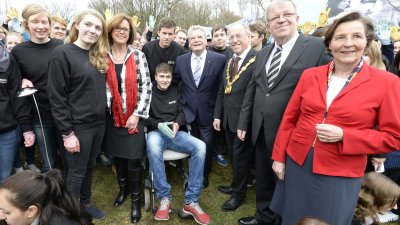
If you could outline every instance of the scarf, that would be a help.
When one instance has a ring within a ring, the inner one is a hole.
[[[6,72],[9,66],[10,62],[10,58],[6,48],[2,42],[0,40],[0,72]]]
[[[126,67],[125,77],[125,81],[126,99],[125,98],[126,106],[126,112],[123,112],[122,105],[122,97],[118,90],[118,82],[115,69],[115,65],[109,56],[109,68],[106,75],[106,79],[108,86],[109,86],[113,101],[112,102],[112,111],[116,128],[117,127],[124,127],[128,119],[133,113],[136,106],[138,93],[137,84],[136,63],[134,59],[134,54],[131,54],[126,61],[125,67]],[[134,130],[128,130],[129,134],[134,134],[138,132],[137,126]]]

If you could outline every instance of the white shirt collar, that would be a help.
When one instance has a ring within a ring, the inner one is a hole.
[[[202,54],[199,56],[201,59],[201,60],[205,60],[207,54],[207,50],[204,50]],[[191,57],[191,61],[193,61],[197,56],[193,53],[192,53]]]
[[[248,53],[251,49],[251,48],[250,44],[247,49],[238,56],[238,54],[237,56],[235,52],[234,57],[240,57],[242,61],[245,57],[246,57]]]
[[[294,36],[286,43],[282,45],[282,49],[284,49],[290,47],[294,45],[296,41],[299,36],[299,33],[296,31]],[[275,47],[277,47],[276,43],[275,42]]]

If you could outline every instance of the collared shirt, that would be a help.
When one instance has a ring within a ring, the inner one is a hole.
[[[207,50],[203,50],[205,51],[199,56],[200,58],[201,68],[200,70],[202,75],[204,67],[205,63],[206,56],[207,54]],[[191,65],[192,73],[194,73],[197,63],[196,58],[197,57],[193,52],[191,55]]]
[[[243,61],[251,49],[251,48],[250,44],[249,46],[243,53],[238,56],[236,54],[236,52],[233,56],[233,59],[236,57],[240,57],[240,59],[238,63],[238,68],[241,68]]]
[[[280,68],[288,57],[296,41],[299,36],[299,34],[297,31],[294,36],[286,43],[283,45],[282,46],[282,50],[280,62],[279,68]],[[276,52],[277,46],[275,42],[275,45],[268,59],[265,67],[266,69],[267,72],[269,68],[274,54]]]

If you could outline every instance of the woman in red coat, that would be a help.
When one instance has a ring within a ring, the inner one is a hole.
[[[274,146],[272,157],[274,161],[273,168],[280,181],[277,185],[271,207],[275,211],[282,216],[282,225],[291,225],[304,216],[313,216],[324,220],[333,225],[347,225],[351,222],[367,160],[367,155],[394,151],[400,148],[400,112],[398,108],[400,101],[400,80],[394,75],[367,65],[361,58],[365,49],[374,38],[374,29],[372,23],[358,12],[352,12],[338,19],[330,26],[325,35],[325,44],[332,54],[334,59],[330,64],[309,69],[304,72],[294,92],[285,112]]]

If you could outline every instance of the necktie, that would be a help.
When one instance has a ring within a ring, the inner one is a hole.
[[[276,50],[271,61],[271,63],[267,73],[267,77],[268,87],[271,88],[274,83],[275,78],[276,78],[279,73],[280,68],[280,64],[282,48],[283,47],[277,46]]]
[[[200,81],[201,75],[201,58],[199,57],[195,57],[196,64],[193,74],[193,76],[196,86],[198,86]]]
[[[232,70],[231,75],[231,81],[232,81],[234,77],[235,77],[238,72],[238,62],[239,62],[241,58],[239,57],[235,57],[233,61],[234,61]]]

